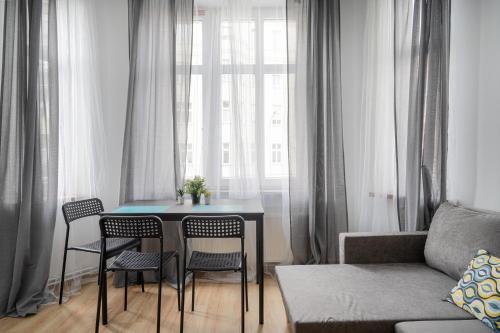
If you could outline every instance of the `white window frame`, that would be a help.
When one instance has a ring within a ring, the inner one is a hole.
[[[284,17],[277,16],[276,12],[273,8],[265,9],[261,8],[254,12],[251,18],[255,23],[255,64],[246,64],[238,65],[238,74],[253,74],[255,78],[255,125],[256,131],[265,129],[264,102],[264,76],[273,74],[286,75],[288,70],[287,64],[264,64],[264,22],[268,20],[284,20]],[[216,32],[210,31],[212,25],[208,23],[210,12],[210,8],[200,10],[205,15],[201,16],[195,15],[193,22],[201,22],[202,26],[202,64],[192,64],[191,74],[195,75],[199,74],[202,78],[202,106],[208,105],[208,98],[211,86],[221,84],[222,75],[232,73],[231,68],[235,65],[225,65],[221,63],[220,54],[220,50],[211,50],[211,45],[205,41],[213,40],[213,32],[220,36],[220,27]],[[260,180],[263,191],[274,191],[281,188],[281,184],[283,177],[266,177],[265,172],[261,172],[261,176]],[[265,161],[266,147],[270,142],[265,142],[265,135],[256,135],[256,154],[262,155],[259,160],[261,164],[257,167],[261,170],[265,170]],[[213,60],[214,56],[219,58],[221,73],[209,78],[210,68],[209,60]],[[221,174],[221,190],[228,188],[231,177],[223,177]],[[223,163],[224,156],[222,154],[221,159],[221,166],[226,166],[230,164]],[[223,103],[221,99],[221,113],[224,112]],[[224,149],[222,141],[221,153],[223,154]],[[204,111],[202,118],[204,118],[206,113]],[[213,51],[218,54],[209,54]],[[262,109],[262,113],[257,111]]]

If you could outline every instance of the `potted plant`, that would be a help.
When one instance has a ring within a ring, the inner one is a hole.
[[[211,197],[212,193],[207,190],[204,191],[205,205],[210,205]]]
[[[184,203],[184,195],[185,193],[183,188],[178,188],[176,194],[177,194],[176,199],[178,205],[183,205]]]
[[[200,176],[196,176],[192,179],[188,179],[185,184],[185,192],[189,193],[191,196],[193,205],[194,204],[199,204],[201,195],[206,190],[205,185],[205,179]]]

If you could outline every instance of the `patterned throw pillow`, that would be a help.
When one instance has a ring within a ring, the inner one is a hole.
[[[495,332],[500,333],[500,258],[490,255],[486,250],[479,250],[473,260],[469,263],[468,268],[459,282],[451,291],[446,300],[456,305],[470,313],[476,317]]]

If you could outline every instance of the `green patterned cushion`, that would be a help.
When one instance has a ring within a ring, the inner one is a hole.
[[[465,310],[475,316],[494,331],[500,333],[500,259],[491,255],[486,250],[479,250],[469,265],[463,276],[455,287],[451,291],[450,295],[447,300]]]

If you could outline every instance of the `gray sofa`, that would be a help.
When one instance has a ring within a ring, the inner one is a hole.
[[[318,333],[395,332],[399,333],[434,332],[479,332],[492,333],[489,329],[467,312],[443,300],[458,281],[478,249],[485,249],[497,257],[500,253],[500,214],[468,209],[444,202],[436,213],[429,232],[395,233],[345,233],[340,235],[340,265],[301,265],[276,267],[276,273],[289,320],[295,333]]]

